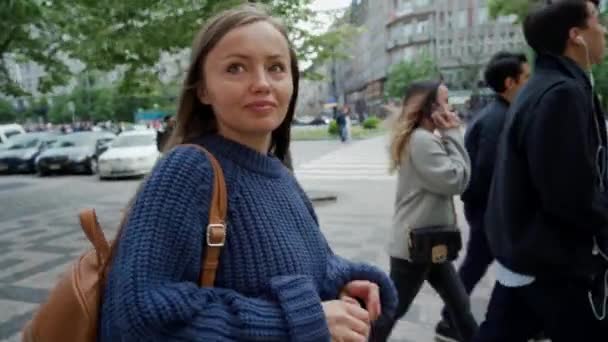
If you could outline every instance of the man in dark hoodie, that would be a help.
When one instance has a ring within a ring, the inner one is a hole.
[[[534,74],[511,105],[500,141],[486,215],[485,226],[491,250],[497,261],[497,282],[492,295],[486,319],[474,341],[480,342],[493,341],[524,342],[536,332],[542,329],[553,342],[604,341],[608,336],[608,319],[602,316],[605,305],[605,282],[607,261],[602,254],[602,243],[608,235],[608,209],[606,188],[606,131],[599,101],[594,93],[590,67],[602,61],[605,47],[605,29],[599,21],[597,1],[563,0],[554,2],[530,13],[524,21],[524,36],[537,55]]]
[[[470,227],[470,234],[465,259],[459,270],[459,275],[466,291],[469,295],[485,273],[487,269],[494,259],[490,251],[483,225],[484,216],[493,173],[497,147],[499,137],[503,128],[508,108],[521,88],[526,82],[530,75],[530,67],[524,54],[518,54],[507,52],[499,52],[492,57],[485,70],[484,77],[487,84],[495,93],[494,97],[475,117],[468,127],[465,137],[465,145],[471,160],[471,178],[466,191],[461,196],[465,206],[465,215]],[[458,341],[458,335],[450,323],[446,308],[442,312],[442,320],[436,327],[437,339],[446,342]]]

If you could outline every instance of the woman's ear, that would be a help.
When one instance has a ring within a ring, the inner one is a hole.
[[[197,87],[196,93],[197,91],[197,96],[200,102],[206,105],[209,105],[210,103],[208,93],[204,88],[204,86],[200,85]]]

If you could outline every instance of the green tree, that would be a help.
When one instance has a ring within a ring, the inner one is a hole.
[[[437,75],[438,71],[436,64],[428,55],[424,54],[411,60],[404,60],[392,66],[387,76],[386,89],[386,95],[390,98],[402,98],[405,90],[412,81],[430,78]]]
[[[13,122],[17,119],[17,115],[16,110],[12,104],[8,101],[1,98],[0,99],[0,123],[6,123]]]
[[[536,5],[544,1],[538,0],[531,1],[527,0],[490,0],[489,5],[491,15],[494,17],[502,15],[509,15],[513,14],[517,15],[519,23],[523,20],[528,12]],[[603,108],[608,110],[608,55],[606,55],[602,63],[593,67],[593,72],[595,80],[595,88],[598,95],[600,96]],[[604,10],[601,15],[602,15],[604,22],[608,19],[608,11]]]
[[[24,63],[32,62],[44,67],[46,73],[40,80],[38,88],[43,93],[51,90],[54,85],[66,84],[71,77],[70,72],[64,62],[65,58],[69,56],[69,52],[63,48],[65,29],[74,21],[79,21],[78,16],[72,16],[71,2],[65,1],[15,0],[1,0],[0,5],[0,92],[9,95],[20,96],[29,95],[10,77],[8,64],[13,62]]]
[[[122,71],[122,92],[147,92],[152,83],[157,82],[161,71],[157,64],[162,53],[177,53],[189,48],[194,35],[203,22],[221,10],[246,2],[246,0],[211,0],[203,1],[181,0],[109,0],[101,1],[81,0],[61,1],[39,0],[1,0],[0,5],[0,92],[10,95],[21,96],[26,94],[10,77],[8,67],[9,61],[16,61],[20,63],[33,62],[45,68],[46,74],[41,80],[39,90],[44,93],[51,91],[53,86],[66,84],[72,77],[69,68],[65,65],[67,58],[83,62],[89,70],[110,71],[118,69]],[[254,1],[268,6],[273,14],[281,17],[289,29],[291,37],[303,55],[316,60],[329,58],[340,36],[340,30],[320,35],[312,34],[297,23],[313,19],[313,14],[309,9],[310,0],[262,0]]]
[[[489,0],[488,4],[490,15],[494,18],[501,16],[517,15],[518,22],[522,22],[526,14],[533,8],[537,6],[546,2],[546,0]]]

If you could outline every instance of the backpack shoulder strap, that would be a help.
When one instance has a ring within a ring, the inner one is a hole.
[[[226,186],[223,171],[218,161],[210,152],[200,145],[194,144],[183,144],[182,146],[186,146],[195,148],[206,155],[212,166],[214,174],[214,179],[211,204],[209,210],[209,221],[204,240],[206,247],[202,262],[202,267],[200,279],[200,285],[204,287],[213,287],[220,257],[221,251],[225,243],[226,233],[227,195]]]
[[[82,229],[90,242],[93,244],[97,256],[99,268],[102,269],[101,265],[105,265],[110,254],[110,245],[105,236],[99,224],[96,213],[94,209],[84,209],[79,214],[79,218]]]

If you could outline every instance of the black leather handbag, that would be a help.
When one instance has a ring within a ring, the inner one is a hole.
[[[462,242],[460,230],[455,226],[431,226],[411,230],[409,244],[410,258],[413,263],[429,263],[438,264],[448,261],[452,261],[456,259],[462,247]]]
[[[424,227],[411,229],[409,239],[409,249],[411,262],[428,264],[429,263],[438,264],[455,260],[462,247],[462,240],[461,233],[456,224],[457,218],[453,201],[451,201],[455,225],[445,225]]]

